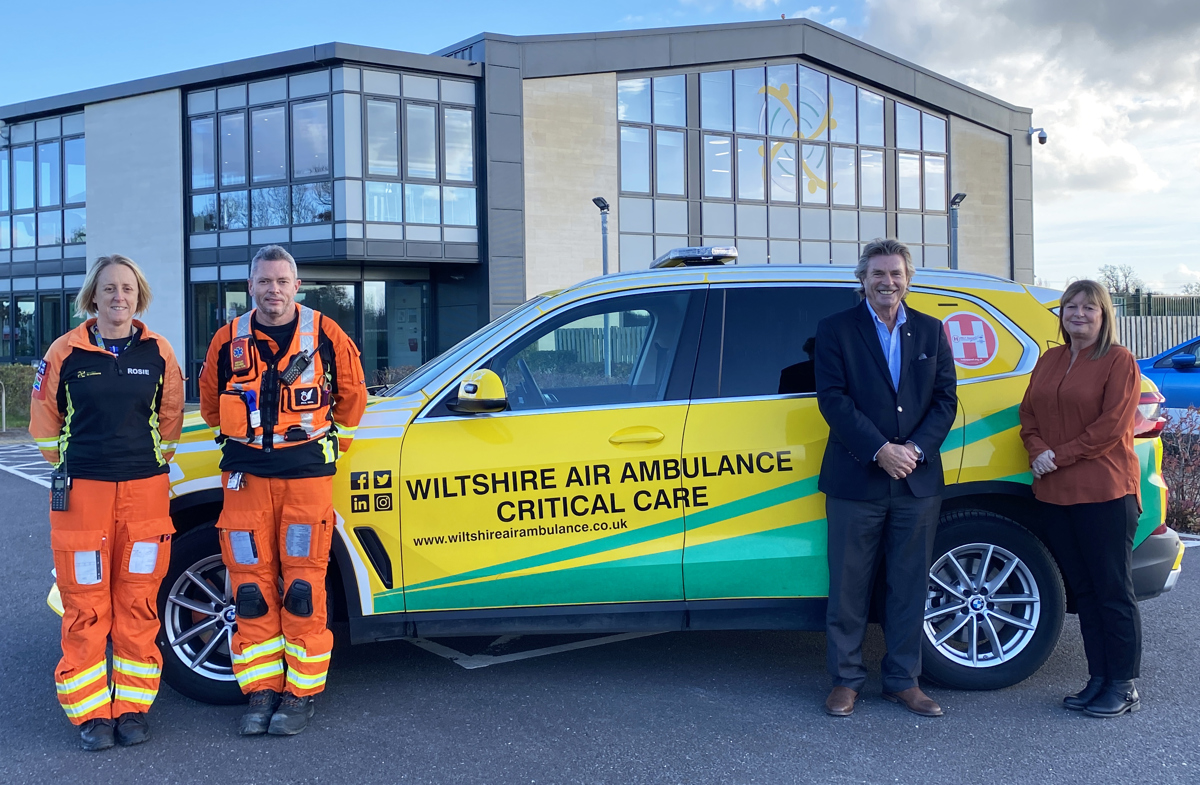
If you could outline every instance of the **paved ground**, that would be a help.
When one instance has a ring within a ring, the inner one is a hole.
[[[1176,591],[1143,606],[1146,639],[1141,713],[1112,721],[1090,719],[1058,708],[1062,693],[1083,683],[1084,667],[1077,623],[1069,618],[1060,646],[1042,671],[1017,687],[984,694],[930,688],[947,710],[947,717],[925,721],[879,699],[877,673],[852,719],[829,719],[819,710],[826,691],[821,633],[678,633],[643,637],[467,670],[428,650],[401,641],[336,649],[328,694],[322,697],[312,727],[300,737],[243,739],[233,735],[240,708],[199,705],[164,687],[153,713],[155,739],[143,747],[84,754],[54,699],[52,672],[58,645],[57,619],[43,603],[51,571],[44,488],[0,472],[8,540],[3,571],[10,592],[0,607],[0,675],[6,707],[0,718],[0,782],[157,783],[650,783],[1124,783],[1135,781],[1159,784],[1200,782],[1200,669],[1195,649],[1200,619],[1200,549],[1190,549]],[[882,650],[877,632],[869,640],[868,656],[876,662]],[[490,651],[462,643],[472,657],[491,656],[506,645]]]

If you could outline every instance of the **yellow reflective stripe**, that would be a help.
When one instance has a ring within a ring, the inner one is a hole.
[[[327,652],[323,654],[313,655],[308,655],[306,650],[292,643],[287,643],[285,646],[286,653],[301,662],[307,663],[329,661],[331,654]]]
[[[294,670],[290,670],[287,675],[287,683],[302,689],[318,687],[325,684],[327,677],[327,671],[315,676],[310,676],[298,673]]]
[[[215,437],[219,437],[221,435],[221,431],[219,427],[220,426],[216,427],[210,427],[210,429],[214,435]]]
[[[40,450],[55,450],[58,448],[59,440],[58,436],[53,438],[41,439],[35,439],[35,443]]]
[[[114,671],[120,673],[133,676],[144,677],[158,677],[162,670],[154,663],[142,663],[115,656],[114,657]]]
[[[335,423],[338,435],[343,438],[352,438],[358,429],[358,426],[351,426]]]
[[[56,680],[56,688],[59,693],[69,693],[83,688],[106,676],[106,664],[103,660],[95,665],[65,681]]]
[[[167,442],[165,441],[160,443],[160,447],[163,452],[167,452],[175,450],[178,446],[178,442]]]
[[[117,685],[115,691],[115,699],[135,703],[143,704],[148,706],[152,703],[156,696],[157,690],[151,690]]]
[[[334,450],[333,441],[330,437],[322,440],[322,450],[325,463],[334,463],[336,460],[336,456]]]
[[[256,681],[278,675],[284,673],[284,665],[281,659],[277,661],[265,663],[252,667],[240,672],[235,672],[239,685],[244,687]]]
[[[68,717],[75,718],[83,715],[101,706],[106,705],[109,701],[109,690],[105,687],[83,699],[74,703],[63,703],[62,705]]]
[[[276,654],[283,650],[285,642],[285,638],[281,635],[274,638],[270,639],[262,643],[243,648],[242,654],[233,653],[232,660],[234,664],[246,664],[260,657],[271,654]]]

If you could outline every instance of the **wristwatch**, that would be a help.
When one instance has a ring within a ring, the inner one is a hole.
[[[916,452],[918,461],[924,461],[924,456],[923,452],[913,441],[908,441],[905,445],[912,448]]]

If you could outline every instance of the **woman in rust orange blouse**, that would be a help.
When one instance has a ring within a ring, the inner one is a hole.
[[[1021,435],[1031,460],[1033,491],[1048,519],[1047,533],[1075,597],[1090,677],[1084,689],[1063,699],[1064,707],[1099,717],[1116,717],[1140,707],[1133,680],[1140,674],[1141,628],[1131,575],[1132,543],[1140,511],[1138,460],[1134,452],[1134,423],[1140,392],[1140,372],[1130,351],[1116,343],[1114,312],[1107,290],[1095,281],[1081,280],[1069,285],[1060,301],[1060,330],[1064,345],[1048,349],[1037,362],[1020,409]]]

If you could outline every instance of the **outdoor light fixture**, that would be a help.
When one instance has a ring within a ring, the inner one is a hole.
[[[610,207],[609,203],[602,197],[596,197],[591,200],[595,205],[598,208],[603,212],[607,212]]]
[[[950,201],[950,206],[953,208],[957,208],[964,201],[968,194],[961,192],[954,194]]]
[[[1028,131],[1031,140],[1036,133],[1039,144],[1045,145],[1048,140],[1048,136],[1044,128],[1038,127],[1030,127]]]
[[[951,269],[958,269],[958,241],[959,219],[959,210],[960,206],[967,197],[966,192],[959,192],[954,194],[950,201],[950,215],[951,221],[950,230],[951,234],[950,239],[951,243],[950,252],[950,263]]]
[[[600,210],[601,220],[602,248],[602,275],[606,276],[608,272],[608,218],[610,206],[605,198],[598,196],[592,199],[593,204]],[[611,378],[612,374],[611,352],[610,345],[612,338],[610,333],[609,324],[610,314],[606,311],[603,316],[603,341],[605,374],[606,378]]]

